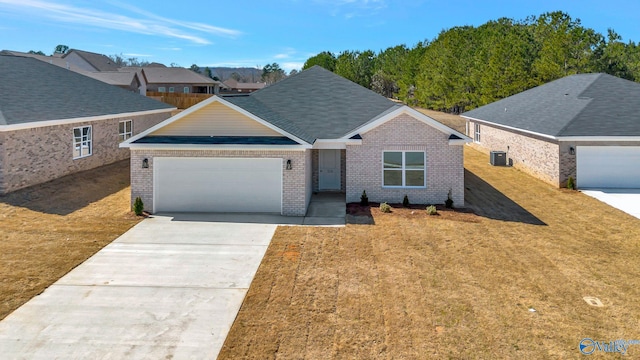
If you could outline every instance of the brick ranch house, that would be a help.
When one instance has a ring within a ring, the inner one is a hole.
[[[118,147],[120,142],[167,119],[175,108],[148,98],[90,78],[66,69],[31,58],[16,56],[0,56],[0,136],[0,195],[76,172],[90,169],[128,158],[129,152]]]
[[[640,188],[640,84],[602,73],[571,75],[464,113],[460,116],[467,118],[467,134],[474,139],[472,146],[487,153],[491,151],[505,151],[509,164],[557,187],[565,186],[571,176],[579,188]]]
[[[313,192],[332,191],[345,193],[347,202],[357,202],[365,189],[370,201],[399,203],[406,194],[412,203],[443,203],[450,190],[455,205],[464,206],[463,145],[470,141],[468,137],[406,106],[398,104],[320,67],[315,66],[261,90],[242,96],[214,96],[122,143],[131,150],[131,198],[141,197],[147,210],[153,212],[251,212],[277,213],[289,216],[304,216]]]

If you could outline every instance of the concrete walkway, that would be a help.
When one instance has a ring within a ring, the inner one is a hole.
[[[581,190],[582,193],[597,199],[605,203],[631,215],[639,219],[640,219],[640,189],[590,189],[588,190]]]
[[[0,322],[0,357],[4,359],[215,359],[238,312],[246,293],[276,229],[276,225],[195,221],[180,221],[170,216],[157,216],[143,221]]]

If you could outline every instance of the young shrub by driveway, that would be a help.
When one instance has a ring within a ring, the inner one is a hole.
[[[221,352],[220,359],[245,358],[535,358],[580,358],[579,343],[583,338],[605,341],[640,338],[637,323],[640,313],[637,303],[640,292],[640,220],[579,193],[556,189],[513,168],[491,167],[486,156],[474,150],[465,149],[467,205],[477,213],[460,216],[428,216],[425,211],[381,213],[377,208],[370,209],[376,225],[348,225],[343,228],[282,227],[277,231]],[[605,306],[595,308],[582,299],[587,296],[597,297]],[[631,345],[626,352],[632,357],[640,357],[640,346]]]

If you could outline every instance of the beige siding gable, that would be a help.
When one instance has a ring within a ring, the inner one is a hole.
[[[149,134],[153,136],[281,136],[283,135],[237,111],[219,102],[212,102],[212,103]]]

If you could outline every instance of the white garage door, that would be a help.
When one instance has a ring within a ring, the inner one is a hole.
[[[281,213],[282,185],[282,159],[272,158],[265,159],[245,158],[155,158],[153,163],[154,169],[154,212],[248,212]]]
[[[640,188],[640,147],[632,146],[577,146],[577,185],[581,188]]]

